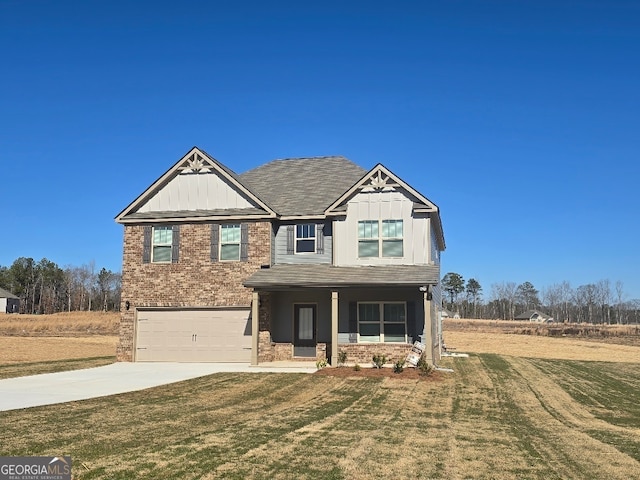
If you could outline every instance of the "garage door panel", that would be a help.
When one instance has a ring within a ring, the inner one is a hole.
[[[138,311],[138,317],[136,339],[136,361],[154,361],[207,362],[211,361],[230,362],[249,362],[251,355],[251,325],[248,309],[231,309],[227,310],[168,310]]]

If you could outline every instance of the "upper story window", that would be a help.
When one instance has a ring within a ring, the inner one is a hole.
[[[152,242],[152,256],[151,261],[154,263],[168,263],[172,262],[173,229],[171,226],[162,226],[158,227],[153,227]]]
[[[316,224],[299,224],[295,226],[295,253],[314,253],[316,250]]]
[[[220,247],[220,260],[227,261],[240,260],[241,230],[240,224],[221,224]]]
[[[407,341],[406,314],[406,303],[402,302],[363,302],[358,304],[358,329],[360,342],[382,342],[391,343],[398,342],[403,343]]]
[[[403,257],[403,220],[364,220],[358,222],[358,255],[361,258],[376,257]]]
[[[382,220],[382,257],[403,257],[403,220]]]

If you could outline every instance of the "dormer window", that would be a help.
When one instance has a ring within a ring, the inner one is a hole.
[[[297,224],[295,230],[295,253],[312,253],[316,252],[316,224]]]

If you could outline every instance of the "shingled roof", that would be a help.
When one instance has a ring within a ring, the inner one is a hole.
[[[436,285],[439,280],[439,267],[435,265],[386,265],[382,268],[378,266],[334,266],[326,264],[298,265],[294,264],[282,264],[259,270],[244,282],[245,287],[258,288],[315,287],[376,286],[383,286],[390,287]]]
[[[341,156],[327,156],[325,157],[295,158],[275,160],[239,175],[239,180],[271,207],[281,216],[315,215],[323,215],[326,208],[364,176],[368,172],[349,160]]]
[[[10,292],[1,288],[0,289],[0,298],[6,298],[17,299],[20,298]]]

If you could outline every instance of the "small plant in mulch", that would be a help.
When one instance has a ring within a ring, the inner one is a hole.
[[[316,366],[318,370],[325,368],[328,364],[326,357],[325,359],[320,359],[316,361]]]
[[[403,372],[404,371],[405,361],[403,360],[397,360],[393,365],[393,369],[394,373],[399,374]]]
[[[338,352],[337,365],[339,367],[344,367],[347,361],[347,352],[342,350]]]
[[[386,355],[375,354],[372,358],[374,367],[379,369],[383,367],[387,360],[387,359]]]
[[[359,372],[361,370],[361,366],[357,363],[353,366],[354,371]]]
[[[426,361],[424,353],[423,353],[417,363],[416,366],[421,376],[430,376],[433,372],[434,370],[434,366],[430,364]]]

